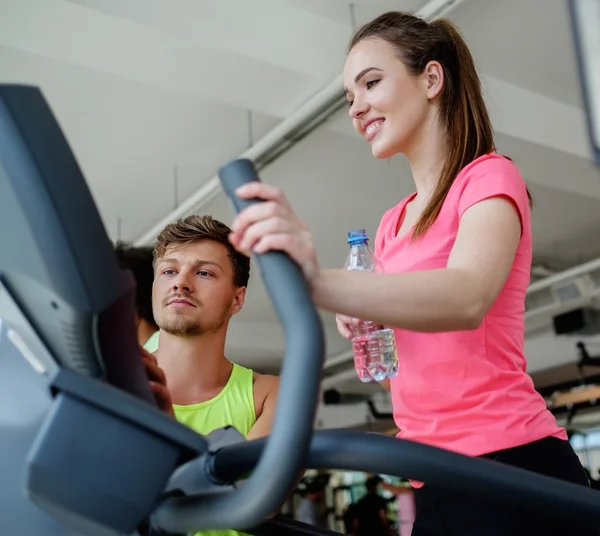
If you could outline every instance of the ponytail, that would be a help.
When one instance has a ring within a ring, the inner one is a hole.
[[[429,201],[415,226],[412,238],[415,239],[425,234],[437,218],[449,191],[456,177],[463,168],[471,162],[480,157],[496,150],[490,118],[484,101],[480,82],[470,50],[455,26],[448,19],[441,19],[431,22],[430,26],[439,36],[439,49],[448,60],[441,62],[444,73],[444,87],[441,97],[441,108],[443,124],[447,130],[448,150],[447,160],[441,172],[440,177]]]

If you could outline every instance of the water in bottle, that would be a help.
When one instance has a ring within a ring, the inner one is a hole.
[[[398,362],[396,350],[395,337],[393,330],[371,321],[360,321],[353,329],[352,345],[355,367],[358,377],[362,382],[379,381],[396,376],[398,372]],[[375,271],[374,255],[369,245],[368,236],[364,229],[349,231],[348,236],[349,252],[343,268],[347,270]]]

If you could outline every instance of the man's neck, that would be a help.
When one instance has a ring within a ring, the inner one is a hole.
[[[190,338],[177,337],[161,330],[159,350],[155,354],[159,365],[165,373],[169,390],[174,404],[185,405],[202,402],[210,399],[217,395],[225,386],[231,374],[232,364],[224,356],[225,332],[210,333]]]

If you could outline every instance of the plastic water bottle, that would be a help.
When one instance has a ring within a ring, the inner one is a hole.
[[[379,381],[396,376],[398,372],[398,362],[396,350],[395,337],[393,330],[371,321],[361,321],[353,328],[352,345],[356,372],[361,382]],[[345,270],[375,271],[374,255],[369,245],[368,235],[364,229],[360,229],[348,232],[349,252],[344,266]]]

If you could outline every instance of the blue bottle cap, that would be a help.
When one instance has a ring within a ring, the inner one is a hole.
[[[368,242],[368,235],[365,229],[358,229],[356,230],[352,230],[348,232],[348,236],[347,243],[350,244],[354,244],[362,242]]]

